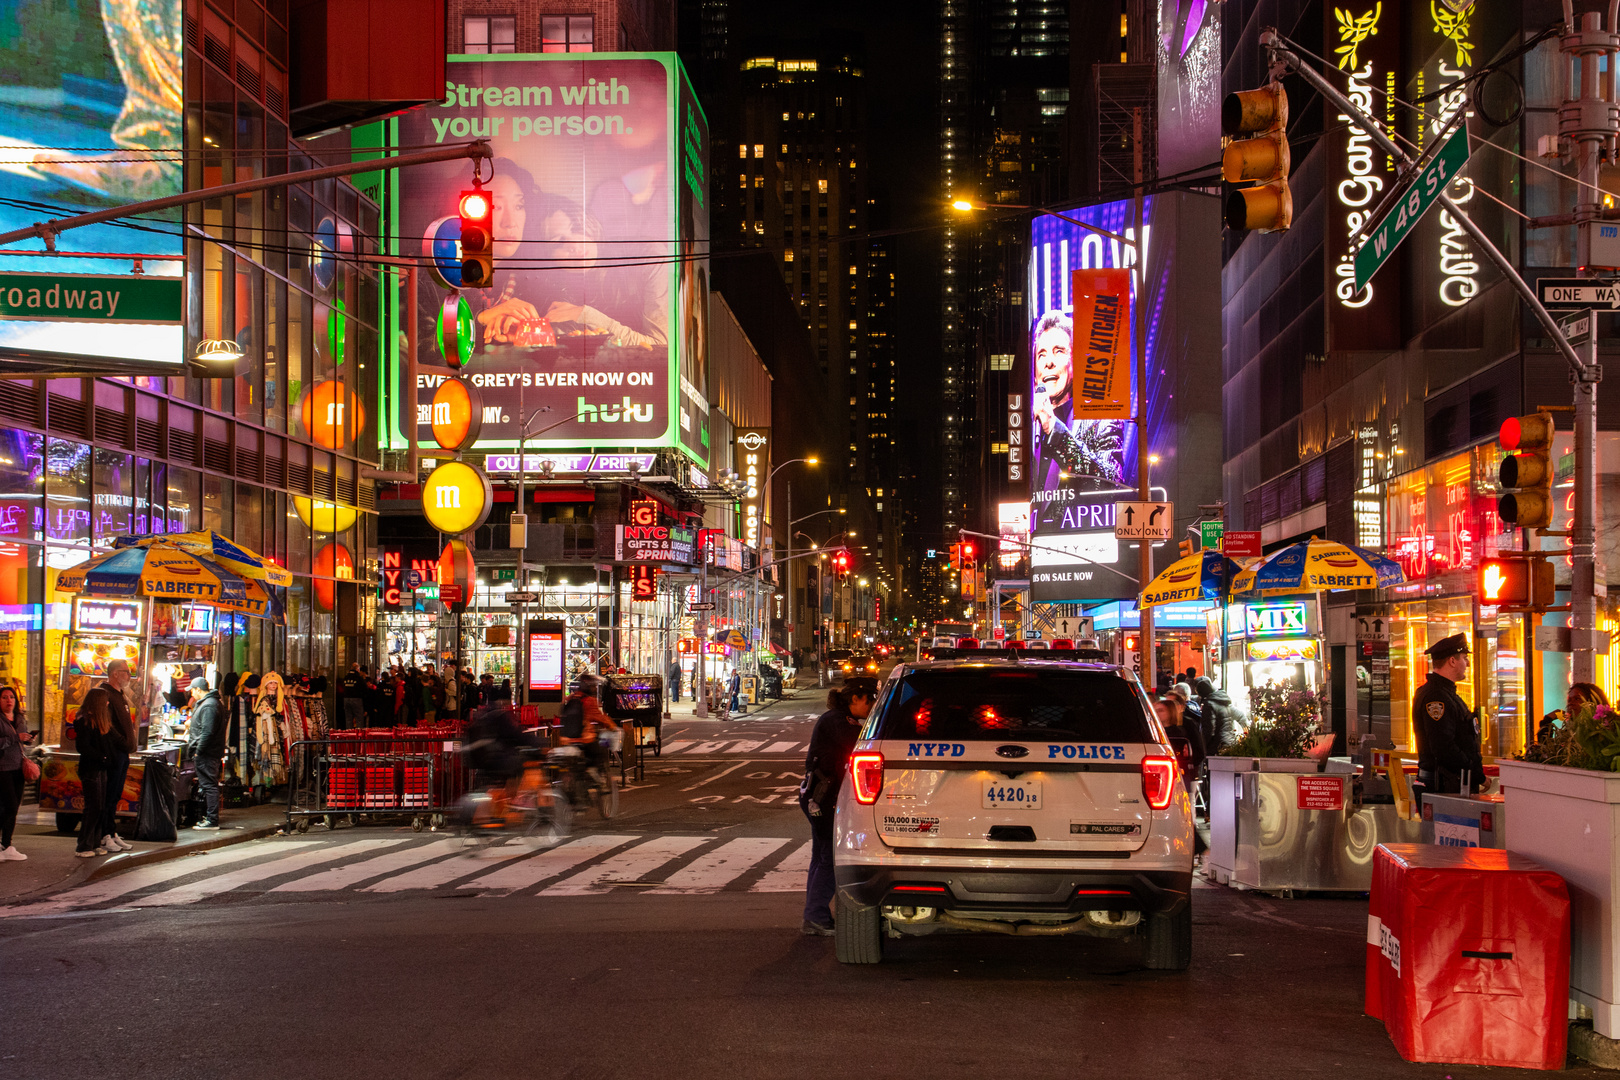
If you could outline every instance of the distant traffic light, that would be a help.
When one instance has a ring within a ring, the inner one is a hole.
[[[1191,539],[1182,539],[1179,544],[1180,557],[1185,558],[1189,557],[1197,553],[1198,549],[1195,542]]]
[[[1554,421],[1550,412],[1538,412],[1504,421],[1499,432],[1499,442],[1503,450],[1509,452],[1502,460],[1499,471],[1499,484],[1507,490],[1498,500],[1498,513],[1505,524],[1529,528],[1549,528],[1552,518],[1552,501],[1551,488],[1553,473],[1550,456],[1554,434]]]
[[[1511,558],[1485,559],[1479,566],[1477,576],[1477,594],[1481,606],[1493,606],[1507,610],[1543,610],[1552,606],[1555,598],[1554,568],[1547,559]]]
[[[462,286],[468,288],[489,288],[493,281],[493,232],[491,195],[480,187],[461,192],[458,208],[461,232]]]
[[[1287,137],[1288,105],[1287,93],[1279,81],[1261,88],[1227,94],[1222,107],[1223,134],[1234,138],[1223,151],[1222,174],[1228,184],[1253,184],[1233,191],[1227,197],[1225,216],[1228,228],[1280,231],[1290,228],[1292,215],[1291,192],[1287,180],[1292,163]]]
[[[950,564],[953,570],[960,570],[962,565],[962,544],[959,543],[950,545],[949,552]]]
[[[972,565],[975,561],[975,556],[976,552],[975,545],[971,542],[963,541],[960,546],[961,550],[961,559],[964,565]]]

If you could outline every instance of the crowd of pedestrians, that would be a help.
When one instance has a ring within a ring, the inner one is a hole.
[[[345,674],[338,687],[338,719],[335,726],[347,728],[400,726],[404,727],[427,726],[453,720],[466,720],[475,709],[492,703],[500,692],[508,702],[512,699],[511,680],[503,679],[498,685],[491,673],[475,678],[471,670],[455,668],[455,664],[411,666],[395,664],[374,673],[369,667],[355,663]]]

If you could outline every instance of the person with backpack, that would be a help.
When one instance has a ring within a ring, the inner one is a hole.
[[[620,726],[602,710],[598,696],[601,678],[587,671],[579,676],[574,691],[564,703],[559,716],[560,724],[559,745],[578,745],[591,765],[606,766],[608,754],[606,748],[601,746],[598,737],[602,730],[620,731]]]

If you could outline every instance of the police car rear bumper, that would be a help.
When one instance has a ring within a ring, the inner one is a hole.
[[[859,906],[925,906],[961,912],[1020,911],[1047,913],[1077,913],[1089,910],[1135,910],[1149,914],[1170,912],[1189,901],[1192,884],[1191,872],[1165,871],[985,870],[977,869],[905,868],[853,865],[836,866],[837,888]]]

